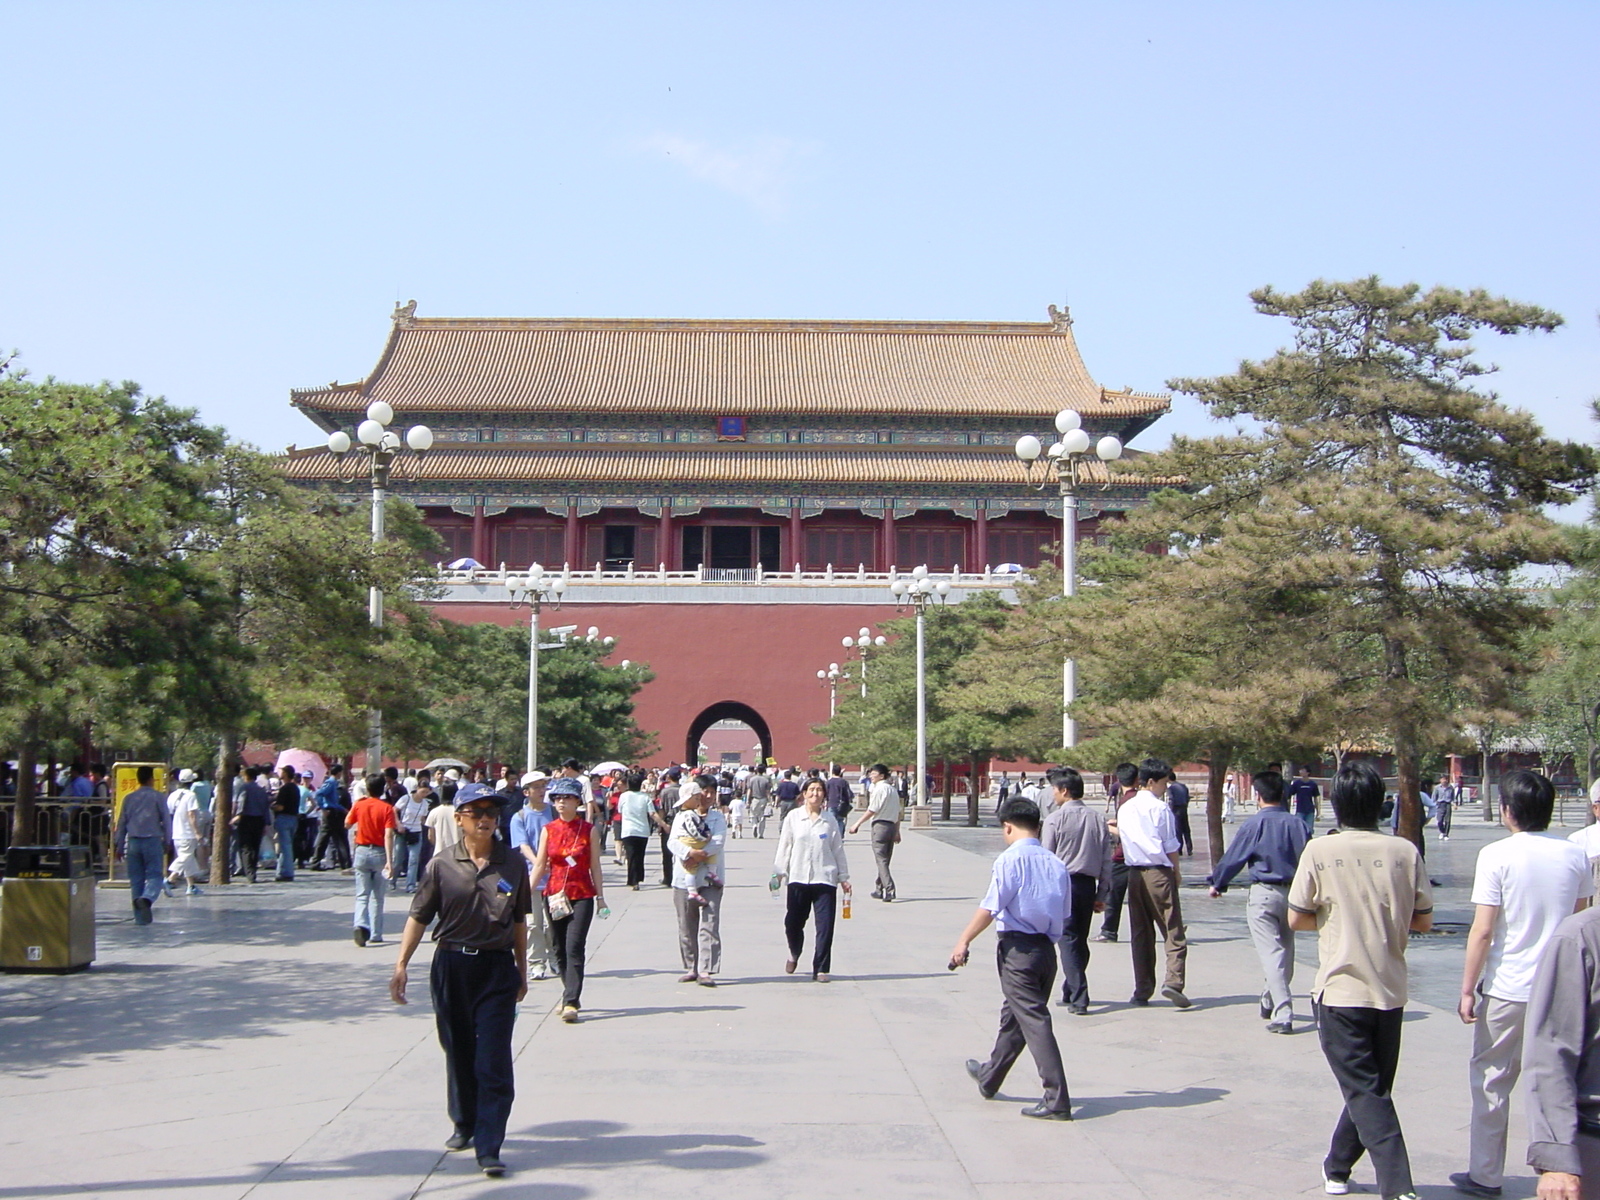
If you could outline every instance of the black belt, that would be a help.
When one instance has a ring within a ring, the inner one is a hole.
[[[461,943],[449,942],[439,942],[439,948],[445,950],[472,956],[483,954],[508,954],[513,952],[509,949],[496,949],[473,947]]]
[[[1171,864],[1127,864],[1131,869],[1144,870],[1172,870]]]

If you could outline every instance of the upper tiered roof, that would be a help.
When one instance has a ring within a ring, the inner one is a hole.
[[[417,318],[414,303],[397,307],[389,340],[374,372],[363,381],[293,391],[291,402],[327,430],[341,426],[376,399],[405,414],[693,414],[758,417],[825,415],[905,417],[1050,417],[1064,407],[1076,408],[1089,420],[1144,427],[1169,409],[1167,395],[1105,390],[1092,379],[1079,356],[1068,315],[1053,308],[1045,323],[487,318]]]

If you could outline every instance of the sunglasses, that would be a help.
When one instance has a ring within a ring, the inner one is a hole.
[[[459,815],[465,815],[474,820],[480,820],[492,818],[497,818],[498,814],[496,809],[492,807],[468,807],[457,810]]]

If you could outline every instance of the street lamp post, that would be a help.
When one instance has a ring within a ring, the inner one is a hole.
[[[827,670],[818,669],[817,674],[820,685],[828,688],[830,703],[830,720],[836,715],[837,684],[841,674],[839,664],[831,663]]]
[[[1059,486],[1063,505],[1062,573],[1064,597],[1070,598],[1076,595],[1077,492],[1089,460],[1090,434],[1082,428],[1082,418],[1075,410],[1065,409],[1056,414],[1055,424],[1059,437],[1046,451],[1037,437],[1026,435],[1018,439],[1014,451],[1027,470],[1031,481],[1033,466],[1043,453],[1049,465],[1035,489],[1042,490],[1049,481],[1052,468]],[[1076,745],[1076,723],[1071,714],[1071,706],[1076,698],[1076,663],[1069,654],[1063,664],[1063,745],[1069,749]],[[1094,443],[1094,455],[1104,464],[1120,458],[1124,447],[1118,438],[1107,434]],[[1109,487],[1110,477],[1108,468],[1102,488]]]
[[[372,491],[371,536],[375,548],[385,537],[385,506],[393,466],[407,448],[414,454],[417,463],[433,447],[434,433],[425,425],[412,426],[403,437],[389,427],[396,417],[392,407],[384,401],[374,401],[366,408],[366,418],[357,426],[355,440],[343,430],[332,432],[327,441],[328,450],[339,460],[356,447],[367,456]],[[369,713],[369,733],[366,768],[372,772],[381,769],[383,732],[381,711],[374,709]],[[375,585],[369,589],[369,620],[372,628],[382,628],[384,619],[384,599],[382,590]]]
[[[928,577],[928,568],[924,565],[913,569],[910,580],[896,579],[890,585],[891,592],[896,598],[897,611],[909,603],[914,609],[916,634],[916,732],[917,774],[914,793],[916,807],[926,807],[927,727],[925,661],[925,610],[929,602],[936,598],[943,604],[950,591],[949,583],[941,581],[936,583]]]
[[[856,637],[847,636],[842,639],[842,644],[845,649],[858,648],[861,652],[861,695],[864,700],[867,695],[867,668],[868,664],[867,649],[874,647],[884,647],[887,639],[881,635],[873,637],[869,628],[862,627]]]
[[[533,772],[537,765],[537,750],[539,623],[542,604],[550,603],[559,610],[562,596],[568,585],[565,575],[547,575],[540,564],[530,566],[527,576],[509,576],[504,583],[513,596],[512,608],[526,603],[530,610],[530,638],[525,772]]]

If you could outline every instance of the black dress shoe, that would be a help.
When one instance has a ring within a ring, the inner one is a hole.
[[[1068,1121],[1074,1120],[1070,1110],[1056,1110],[1049,1108],[1042,1101],[1034,1105],[1020,1110],[1021,1115],[1032,1118],[1045,1120]]]
[[[484,1156],[477,1159],[479,1168],[485,1176],[496,1178],[504,1175],[506,1171],[505,1164],[496,1156]]]
[[[1129,1001],[1130,1005],[1142,1007],[1148,1006],[1149,1002],[1148,998],[1141,998],[1137,996],[1132,996]]]
[[[447,1151],[456,1152],[464,1150],[472,1144],[472,1134],[457,1132],[449,1137],[445,1144]]]
[[[977,1061],[968,1059],[965,1064],[966,1071],[977,1084],[980,1095],[985,1099],[993,1099],[998,1089],[987,1087],[983,1081],[983,1064]]]
[[[1089,1009],[1088,1004],[1078,1004],[1074,1005],[1069,1005],[1069,1009],[1073,1015],[1082,1016],[1088,1015]]]

